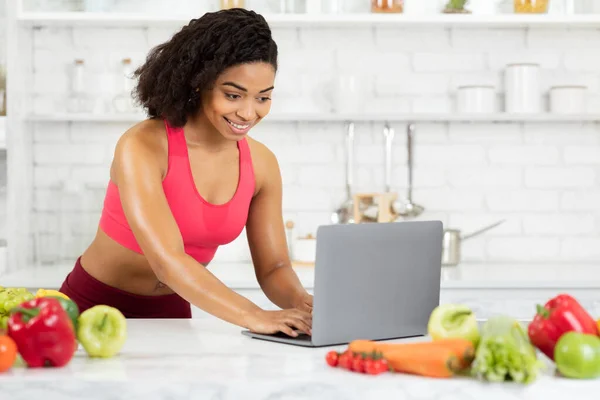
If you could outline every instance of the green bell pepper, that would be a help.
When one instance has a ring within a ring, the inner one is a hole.
[[[600,338],[599,336],[571,331],[562,335],[558,341],[554,350],[554,357],[558,371],[565,377],[577,379],[591,379],[600,377]]]

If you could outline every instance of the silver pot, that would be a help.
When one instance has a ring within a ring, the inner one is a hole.
[[[461,259],[461,249],[462,241],[474,237],[487,231],[505,222],[505,220],[501,220],[497,222],[467,235],[461,235],[461,231],[456,229],[445,229],[443,235],[442,266],[455,266],[459,264]]]

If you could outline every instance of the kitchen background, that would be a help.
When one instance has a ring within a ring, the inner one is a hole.
[[[250,133],[275,151],[282,169],[284,188],[284,219],[294,221],[293,238],[315,233],[317,225],[330,223],[331,214],[345,199],[346,128],[349,120],[355,123],[354,192],[385,192],[384,129],[386,123],[393,129],[391,189],[402,201],[407,189],[406,129],[414,117],[414,201],[426,209],[419,219],[440,219],[446,227],[468,233],[504,218],[504,224],[464,242],[461,255],[464,263],[561,263],[567,266],[600,262],[600,34],[600,23],[561,24],[561,19],[600,12],[600,1],[550,1],[547,14],[535,17],[556,20],[557,24],[494,23],[494,18],[513,14],[513,1],[475,0],[467,3],[479,25],[434,22],[447,1],[404,0],[404,13],[425,23],[354,23],[342,24],[278,22],[272,29],[281,55],[271,115]],[[136,109],[127,99],[133,83],[124,77],[143,61],[149,49],[168,39],[182,24],[167,23],[169,18],[185,20],[219,9],[219,1],[125,1],[31,0],[22,2],[22,17],[15,18],[18,6],[1,0],[0,18],[0,66],[7,66],[6,54],[20,57],[7,75],[9,84],[7,149],[0,152],[0,238],[6,240],[10,249],[7,263],[0,262],[0,273],[30,266],[72,262],[88,244],[96,232],[112,155],[118,137],[135,122]],[[245,6],[266,14],[314,12],[314,4],[321,4],[317,15],[310,13],[304,21],[330,14],[370,15],[370,0],[334,1],[252,1]],[[75,23],[42,15],[84,11],[148,16],[149,23]],[[218,250],[215,261],[250,261],[245,234]],[[452,17],[464,21],[465,14],[443,15],[443,22]],[[557,91],[554,99],[550,94],[552,87],[577,86]],[[466,112],[481,112],[481,117],[459,117]],[[507,114],[507,103],[515,107]]]

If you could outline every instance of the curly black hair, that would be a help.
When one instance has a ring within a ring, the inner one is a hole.
[[[149,118],[165,118],[172,126],[185,126],[188,116],[198,111],[201,106],[199,91],[211,88],[220,73],[229,67],[245,63],[260,62],[270,63],[276,71],[278,51],[277,46],[272,37],[270,28],[263,16],[253,11],[239,8],[207,13],[197,19],[193,19],[168,41],[157,46],[150,51],[144,64],[135,71],[134,76],[139,80],[133,92],[134,99],[147,111]]]

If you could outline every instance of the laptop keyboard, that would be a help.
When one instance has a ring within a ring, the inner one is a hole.
[[[306,341],[310,342],[311,338],[312,337],[307,334],[302,332],[298,332],[297,331],[298,335],[297,337],[293,337],[286,334],[282,332],[277,332],[277,333],[267,335],[270,336],[280,338],[289,339],[293,340]]]

